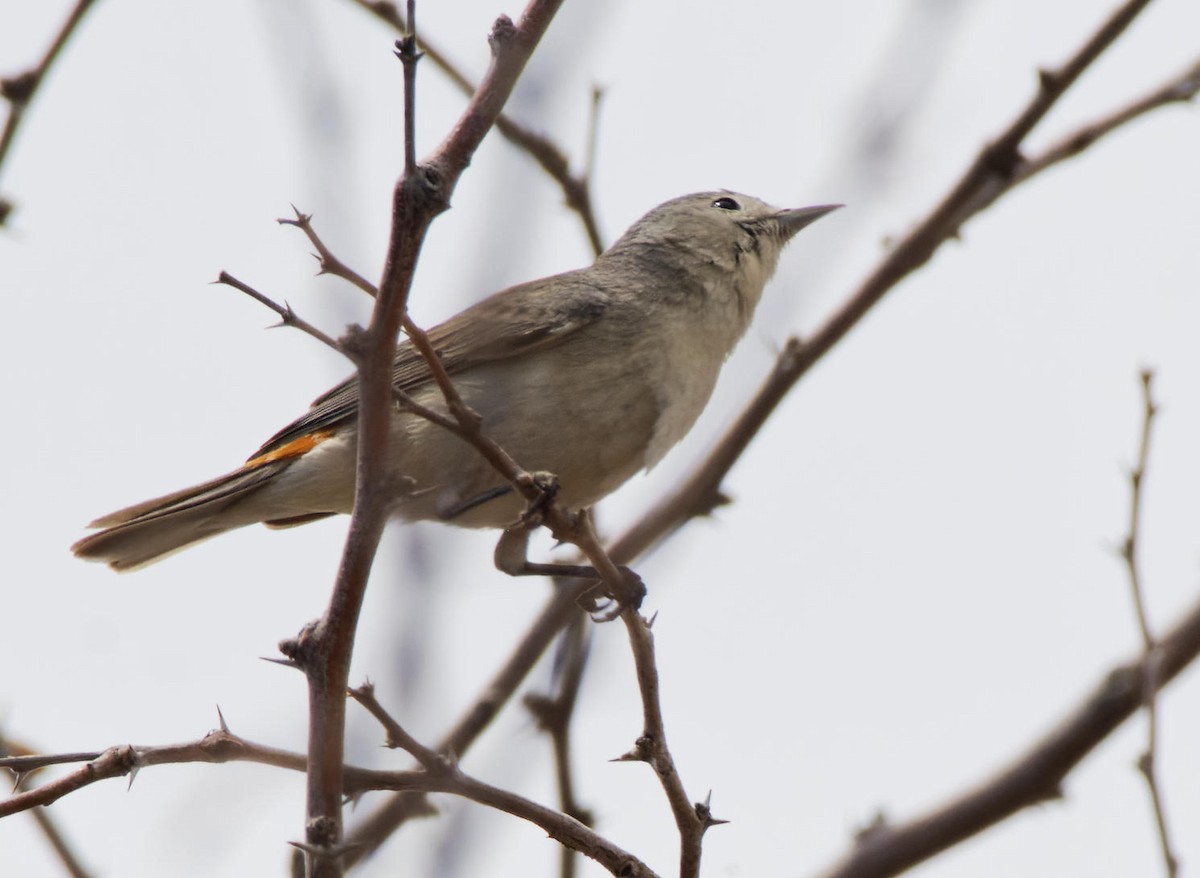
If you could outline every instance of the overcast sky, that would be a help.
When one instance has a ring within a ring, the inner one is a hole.
[[[814,875],[879,811],[898,821],[945,800],[1022,751],[1140,647],[1125,572],[1112,550],[1124,534],[1140,420],[1138,369],[1154,366],[1160,406],[1145,494],[1144,571],[1152,622],[1161,632],[1200,592],[1200,117],[1192,105],[1158,111],[1004,199],[898,288],[792,394],[725,483],[735,503],[692,525],[638,567],[651,589],[668,736],[689,793],[729,821],[705,840],[706,876]],[[4,478],[0,730],[46,752],[194,740],[216,725],[216,703],[236,732],[266,744],[304,750],[306,699],[301,676],[258,659],[323,610],[347,524],[342,517],[281,533],[246,528],[127,577],[74,560],[66,550],[95,515],[228,471],[349,369],[338,357],[294,330],[263,331],[273,317],[243,295],[208,283],[224,268],[333,332],[369,313],[365,296],[314,272],[302,235],[273,222],[297,204],[345,261],[378,276],[400,151],[400,73],[388,31],[343,0],[166,3],[108,0],[97,3],[35,101],[0,178],[17,210],[0,236]],[[1111,2],[721,2],[566,3],[509,107],[579,160],[584,151],[592,83],[603,85],[593,195],[607,241],[655,204],[688,191],[730,187],[781,205],[848,204],[795,239],[700,425],[660,466],[604,503],[600,521],[617,533],[699,459],[759,383],[788,335],[810,333],[1032,95],[1038,67],[1061,63],[1114,7]],[[390,531],[368,595],[351,682],[369,676],[412,733],[431,743],[464,711],[547,597],[540,580],[511,581],[490,568],[494,535],[424,525]],[[97,876],[281,875],[303,827],[303,778],[262,766],[159,767],[74,794],[51,809]],[[555,188],[528,159],[493,134],[432,230],[412,295],[413,317],[428,326],[503,286],[588,263],[587,241]],[[1157,875],[1161,870],[1145,787],[1134,766],[1146,733],[1140,718],[1105,743],[1067,782],[1065,799],[1027,812],[917,870],[921,876]],[[610,762],[640,734],[640,712],[623,626],[599,626],[575,729],[580,794],[605,834],[664,874],[675,872],[677,841],[665,800],[646,766]],[[361,869],[360,875],[553,875],[559,851],[537,828],[443,798],[444,817],[408,827]],[[1195,62],[1200,3],[1158,0],[1035,132],[1033,151]],[[1200,869],[1200,675],[1193,668],[1163,695],[1160,773],[1183,868]],[[549,751],[519,704],[463,760],[466,771],[552,802]],[[492,18],[520,7],[475,1],[420,6],[421,26],[473,77],[484,71]],[[0,73],[13,74],[40,56],[70,4],[0,0]],[[0,873],[29,877],[62,874],[27,814],[0,821]],[[418,99],[420,152],[433,150],[464,103],[430,63],[422,64]],[[370,720],[351,708],[351,761],[403,768]]]

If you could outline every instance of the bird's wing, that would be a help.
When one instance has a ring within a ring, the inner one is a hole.
[[[515,286],[489,297],[428,331],[428,337],[448,374],[452,376],[479,365],[503,360],[561,343],[567,337],[599,318],[606,308],[605,296],[580,270]],[[334,429],[358,417],[358,378],[353,375],[315,400],[307,413],[272,436],[249,460],[254,460],[319,431]],[[393,367],[394,387],[411,394],[433,379],[426,363],[410,340],[399,343]]]

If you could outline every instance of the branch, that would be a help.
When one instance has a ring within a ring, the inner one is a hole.
[[[593,584],[588,583],[564,586],[555,591],[540,614],[505,663],[455,725],[435,748],[443,755],[463,756],[508,701],[563,627],[582,614],[577,601]],[[410,818],[423,814],[424,803],[411,793],[400,793],[390,799],[352,830],[347,838],[348,862],[352,863],[374,851],[400,826]]]
[[[1200,59],[1178,75],[1140,97],[1106,115],[1081,126],[1032,158],[1022,158],[1008,186],[982,193],[977,203],[971,204],[971,215],[981,212],[1018,185],[1057,164],[1077,156],[1103,138],[1147,113],[1174,104],[1191,102],[1200,91]]]
[[[59,828],[56,821],[46,809],[38,808],[31,811],[31,816],[58,858],[67,874],[73,878],[91,878],[91,874],[86,868]],[[0,757],[34,755],[28,748],[9,739],[0,732]],[[32,767],[16,774],[14,792],[18,792],[25,788],[28,781],[37,768]]]
[[[685,482],[648,512],[611,546],[610,552],[619,563],[627,563],[670,534],[691,518],[708,512],[723,501],[719,485],[785,395],[824,356],[900,281],[927,263],[943,242],[957,238],[964,223],[999,197],[1047,166],[1082,151],[1113,130],[1150,109],[1195,94],[1195,68],[1157,92],[1172,94],[1134,111],[1136,104],[1090,128],[1088,136],[1077,132],[1071,139],[1073,151],[1058,148],[1028,170],[1019,151],[1024,138],[1092,62],[1122,33],[1150,0],[1133,0],[1122,5],[1058,71],[1041,70],[1038,90],[1021,113],[991,144],[984,146],[956,184],[937,206],[897,243],[837,312],[806,342],[793,337],[787,341],[767,379],[746,408],[706,458]]]
[[[0,94],[10,103],[10,111],[3,130],[0,134],[0,169],[3,164],[26,111],[51,66],[60,55],[63,48],[80,23],[84,15],[95,0],[78,0],[43,58],[35,67],[15,76],[0,79]],[[12,203],[0,197],[0,227],[4,224],[12,209]]]
[[[571,762],[571,723],[578,700],[578,695],[590,653],[591,628],[586,617],[576,613],[562,632],[555,660],[553,694],[542,695],[526,694],[524,704],[535,718],[539,728],[549,736],[552,749],[560,810],[590,827],[594,825],[594,818],[590,810],[580,804],[576,795]],[[563,847],[560,863],[560,878],[574,878],[576,871],[575,853]]]
[[[289,304],[280,305],[269,297],[234,277],[225,271],[221,271],[215,283],[229,286],[245,294],[274,312],[281,317],[280,326],[287,326],[298,329],[328,347],[351,358],[351,352],[348,348],[296,314]]]
[[[113,747],[98,754],[66,754],[61,756],[0,758],[0,767],[24,773],[42,765],[87,760],[85,764],[67,776],[0,802],[0,817],[52,803],[64,795],[101,780],[124,776],[134,777],[141,768],[168,764],[250,762],[303,772],[308,765],[304,755],[257,744],[234,734],[223,726],[198,740],[176,745]],[[446,760],[434,771],[381,771],[345,766],[346,794],[355,795],[372,790],[400,790],[448,793],[493,807],[537,825],[562,844],[591,857],[615,875],[654,878],[654,874],[644,863],[572,818],[520,796],[467,776]],[[306,843],[298,846],[313,854],[312,844]]]
[[[451,759],[441,756],[412,738],[375,698],[373,688],[369,684],[349,693],[358,701],[382,724],[386,732],[388,747],[402,747],[421,762],[427,776],[424,786],[427,791],[451,793],[506,812],[535,823],[563,845],[564,849],[584,854],[607,868],[615,875],[654,875],[648,868],[634,857],[600,836],[574,817],[545,807],[518,795],[489,785],[463,774]],[[408,783],[409,774],[403,774],[404,782]]]
[[[693,804],[688,797],[668,748],[659,695],[659,683],[651,624],[633,609],[626,609],[622,614],[629,636],[643,707],[643,732],[630,752],[617,761],[643,761],[653,768],[668,799],[680,837],[680,878],[699,878],[702,838],[708,828],[724,821],[712,819],[707,804]]]
[[[594,90],[587,159],[582,174],[572,175],[565,153],[547,137],[532,131],[503,113],[496,118],[495,127],[507,140],[531,156],[559,186],[563,193],[566,205],[579,215],[593,252],[598,255],[604,248],[591,200],[590,183],[594,152],[595,124],[599,101],[599,91]],[[476,88],[464,74],[438,49],[422,35],[420,45],[425,55],[450,78],[452,83],[468,96],[475,94]],[[351,0],[358,6],[395,29],[399,34],[407,34],[407,28],[396,4],[385,0]]]
[[[1160,658],[1159,647],[1150,628],[1138,560],[1139,535],[1144,484],[1152,426],[1157,410],[1152,393],[1153,372],[1144,369],[1140,375],[1143,395],[1143,418],[1137,461],[1130,473],[1130,515],[1128,532],[1123,542],[1121,554],[1127,568],[1136,618],[1143,646],[1142,664],[1146,678],[1143,686],[1147,719],[1147,745],[1137,764],[1146,782],[1150,796],[1167,878],[1175,878],[1178,873],[1178,860],[1173,851],[1156,770],[1158,731],[1157,691]]]
[[[1090,695],[1043,739],[1000,772],[936,810],[896,826],[885,824],[871,827],[857,838],[855,848],[840,862],[822,874],[822,878],[874,878],[896,875],[1029,807],[1061,796],[1062,781],[1087,755],[1144,705],[1151,693],[1147,689],[1146,661],[1140,658],[1112,670]],[[1155,684],[1160,690],[1200,654],[1200,602],[1191,609],[1160,642]]]
[[[393,395],[392,362],[418,254],[432,219],[448,206],[451,193],[485,134],[493,125],[527,61],[562,0],[531,0],[518,25],[501,16],[491,34],[492,64],[461,118],[433,156],[417,166],[406,166],[394,189],[392,227],[384,270],[369,327],[356,342],[355,352],[362,351],[355,500],[348,536],[330,604],[320,621],[296,640],[292,659],[305,670],[309,686],[309,767],[305,842],[312,878],[343,875],[341,856],[345,705],[350,659],[367,580],[387,517],[392,486],[387,483],[385,466],[388,459],[390,404]]]

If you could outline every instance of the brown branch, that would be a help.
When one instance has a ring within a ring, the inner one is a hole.
[[[512,696],[521,682],[540,659],[559,632],[571,619],[582,615],[578,602],[579,597],[591,587],[591,582],[569,586],[563,586],[552,595],[546,606],[514,649],[509,658],[455,725],[443,738],[436,747],[439,753],[456,758],[464,755]],[[400,826],[410,818],[424,813],[425,804],[419,797],[408,793],[400,793],[386,802],[352,830],[347,839],[348,859],[351,863],[375,850]]]
[[[560,810],[590,827],[594,825],[594,818],[590,810],[580,804],[576,795],[571,760],[571,723],[578,700],[578,695],[589,656],[591,627],[586,616],[577,613],[561,633],[556,661],[554,693],[545,695],[527,694],[524,699],[525,706],[534,716],[540,729],[546,733],[551,743]],[[574,878],[577,871],[576,854],[569,849],[563,847],[560,862],[560,878]]]
[[[340,260],[324,243],[311,224],[312,215],[303,213],[293,205],[294,218],[281,218],[276,221],[280,224],[292,226],[301,230],[316,249],[319,268],[318,274],[328,274],[345,279],[373,298],[378,294],[374,284]]]
[[[575,544],[582,550],[605,581],[619,605],[635,604],[641,599],[626,577],[608,556],[594,533],[586,513],[576,515],[554,503],[544,480],[522,468],[505,450],[482,431],[482,420],[463,400],[427,334],[404,312],[401,325],[428,367],[452,417],[448,419],[439,413],[418,403],[403,391],[393,387],[393,395],[405,408],[448,430],[475,448],[494,470],[509,482],[526,500],[531,518],[536,510],[536,520],[547,525],[558,540]],[[294,209],[296,218],[277,221],[301,229],[316,249],[321,272],[341,277],[377,299],[378,289],[343,262],[325,245],[311,223],[311,217]],[[232,283],[284,317],[286,323],[304,329],[327,343],[327,339],[295,316],[290,307],[286,309],[240,282]],[[352,358],[353,348],[337,342],[336,348]],[[223,272],[222,281],[229,282]]]
[[[449,793],[501,810],[537,825],[562,844],[591,857],[615,875],[653,878],[654,873],[641,861],[570,817],[510,792],[492,786],[462,773],[451,762],[442,760],[435,771],[381,771],[345,766],[345,789],[352,796],[373,790],[398,790]],[[174,745],[140,746],[123,745],[103,751],[71,774],[0,802],[0,817],[50,804],[69,793],[101,780],[132,775],[141,769],[153,766],[195,763],[249,762],[304,772],[308,765],[305,755],[256,744],[223,728],[212,731],[199,740]],[[25,772],[32,766],[84,760],[89,753],[44,757],[0,757],[0,766]],[[323,853],[308,842],[299,846],[310,853]]]
[[[366,584],[389,509],[391,488],[386,479],[391,401],[393,395],[392,362],[418,253],[432,219],[448,206],[451,193],[477,147],[498,116],[527,61],[562,0],[531,0],[517,25],[504,16],[497,20],[491,35],[492,63],[462,116],[434,155],[422,164],[406,168],[394,189],[392,228],[384,270],[369,327],[355,345],[361,352],[355,503],[346,544],[330,603],[322,619],[297,640],[292,657],[305,671],[309,686],[309,766],[305,844],[312,878],[343,875],[341,855],[345,704],[351,653]]]
[[[651,624],[633,609],[626,609],[622,614],[630,640],[643,707],[643,732],[630,752],[621,757],[618,761],[640,761],[649,764],[654,770],[667,797],[680,837],[680,878],[699,878],[702,838],[708,827],[725,821],[712,820],[707,805],[693,804],[688,797],[668,747],[659,694],[659,683]]]
[[[447,770],[451,763],[447,757],[422,745],[405,730],[383,707],[375,695],[374,685],[368,681],[361,686],[349,690],[349,695],[377,719],[384,728],[386,734],[385,745],[390,748],[403,750],[415,758],[426,771],[435,772]]]
[[[957,237],[964,222],[1031,175],[1021,176],[1022,161],[1019,149],[1025,137],[1083,72],[1127,27],[1151,0],[1133,0],[1122,5],[1059,70],[1041,72],[1038,89],[1025,108],[991,144],[986,145],[940,203],[904,237],[900,239],[839,310],[805,342],[793,337],[785,343],[769,377],[724,436],[685,482],[640,518],[609,550],[618,563],[627,563],[696,516],[706,514],[721,502],[720,483],[789,390],[856,325],[900,281],[928,262],[942,244]],[[1114,129],[1094,129],[1097,140]],[[1076,141],[1078,152],[1095,142]]]
[[[1007,186],[981,193],[978,201],[970,206],[971,215],[981,212],[1015,187],[1051,167],[1077,156],[1103,138],[1147,113],[1173,104],[1191,102],[1200,92],[1200,59],[1182,72],[1146,94],[1107,114],[1077,128],[1037,155],[1029,158],[1022,158]]]
[[[940,209],[895,248],[881,267],[864,282],[858,293],[807,346],[794,338],[787,343],[772,374],[746,411],[706,461],[686,484],[652,510],[609,549],[613,560],[627,564],[689,518],[712,508],[720,500],[719,483],[787,390],[864,315],[891,285],[926,261],[939,244],[957,232],[957,224],[935,219],[946,212]],[[557,593],[531,629],[520,649],[445,741],[454,752],[462,753],[491,719],[551,641],[556,631],[577,612],[572,599]],[[1112,40],[1144,4],[1128,4],[1063,68],[1069,75],[1058,78],[1053,92],[1035,97],[1039,114],[1050,108],[1045,99],[1059,96],[1073,78]],[[365,851],[375,848],[410,815],[415,800],[397,795],[354,830],[353,839]],[[987,165],[978,160],[954,191],[962,190],[967,183],[979,189],[987,175]],[[387,21],[391,4],[356,1]],[[1089,146],[1117,126],[1113,124],[1079,147]],[[1028,112],[1009,128],[1010,133],[1028,124]],[[444,67],[426,41],[421,42],[432,60]]]
[[[30,814],[70,878],[91,878],[91,874],[82,863],[80,858],[59,828],[57,822],[45,808],[35,808]],[[30,757],[34,755],[30,749],[9,739],[0,732],[0,757]],[[14,792],[19,792],[25,789],[29,780],[39,768],[32,766],[20,771],[13,769],[16,774],[16,782],[13,788]],[[88,754],[92,758],[99,754]]]
[[[594,253],[599,254],[604,248],[591,200],[590,177],[593,160],[590,153],[594,150],[594,126],[598,99],[594,91],[593,99],[592,132],[589,137],[589,157],[581,174],[573,175],[564,152],[548,138],[528,129],[505,114],[500,114],[495,121],[496,130],[511,143],[531,156],[560,187],[566,204],[578,214]],[[471,96],[477,89],[447,56],[422,36],[419,43],[423,52],[464,94]],[[402,34],[408,34],[405,21],[395,3],[377,0],[351,0],[357,5]]]
[[[298,329],[330,348],[349,357],[353,354],[348,348],[296,314],[289,304],[280,305],[269,297],[231,275],[225,271],[221,271],[215,283],[229,286],[240,291],[271,310],[281,317],[280,326],[287,326]]]
[[[463,774],[453,761],[422,745],[410,736],[375,698],[373,687],[368,685],[351,691],[351,695],[379,720],[386,731],[388,746],[399,746],[415,757],[425,768],[424,787],[425,791],[451,793],[506,812],[536,824],[561,843],[565,850],[584,854],[607,868],[615,875],[652,875],[649,869],[629,854],[597,834],[572,815],[553,810],[513,793],[489,785]],[[405,788],[409,788],[410,773],[403,773]]]
[[[1062,781],[1094,749],[1143,706],[1148,696],[1145,661],[1141,657],[1111,671],[1074,711],[1062,719],[1048,735],[998,773],[934,811],[897,825],[881,824],[861,833],[854,848],[843,860],[822,874],[822,878],[874,878],[896,875],[1029,807],[1061,796]],[[1200,655],[1200,603],[1196,604],[1159,642],[1158,673],[1154,683],[1161,689]]]
[[[1130,473],[1130,510],[1128,531],[1122,545],[1121,554],[1127,568],[1135,613],[1143,647],[1142,665],[1146,677],[1143,687],[1147,720],[1147,745],[1137,764],[1146,782],[1150,796],[1167,878],[1176,878],[1179,868],[1167,827],[1165,809],[1156,771],[1158,732],[1157,690],[1160,658],[1159,647],[1151,630],[1146,609],[1145,592],[1141,579],[1138,553],[1144,484],[1152,426],[1157,411],[1152,392],[1153,371],[1143,370],[1140,376],[1143,398],[1143,419],[1137,461]]]
[[[3,130],[0,134],[0,168],[2,168],[25,112],[43,81],[49,69],[60,55],[62,50],[79,25],[84,15],[93,4],[94,0],[79,0],[71,11],[40,62],[34,67],[18,75],[0,79],[0,94],[9,102],[10,110]],[[12,203],[0,197],[0,227],[11,213]]]

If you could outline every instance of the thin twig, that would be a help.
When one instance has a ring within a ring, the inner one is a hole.
[[[1172,104],[1191,102],[1200,92],[1200,59],[1179,74],[1143,95],[1107,114],[1080,126],[1035,156],[1022,158],[1006,186],[981,192],[978,199],[970,208],[971,215],[981,212],[1018,185],[1061,162],[1075,157],[1109,134],[1148,113]]]
[[[447,757],[424,746],[409,734],[391,714],[384,708],[375,695],[374,685],[368,681],[359,687],[349,689],[349,695],[377,719],[386,731],[386,746],[395,749],[401,749],[413,756],[424,769],[433,772],[446,770],[451,764]]]
[[[559,638],[559,649],[556,658],[554,693],[547,695],[527,694],[523,702],[536,719],[540,729],[547,733],[552,747],[560,810],[588,826],[593,826],[594,818],[591,812],[580,804],[576,795],[571,760],[571,723],[578,700],[578,696],[590,651],[590,637],[592,629],[585,614],[576,614]],[[577,870],[576,852],[563,847],[560,862],[560,878],[574,878]]]
[[[2,168],[25,113],[52,64],[56,61],[68,40],[78,27],[84,15],[93,4],[95,0],[79,0],[69,14],[40,62],[34,67],[18,75],[0,79],[0,94],[9,102],[10,108],[3,130],[0,134],[0,168]],[[0,198],[0,227],[4,224],[12,208],[11,202]]]
[[[353,359],[351,350],[312,324],[297,315],[288,303],[280,305],[269,297],[225,271],[221,271],[215,283],[229,286],[240,291],[271,310],[281,317],[280,326],[289,326],[300,330],[335,351]]]
[[[565,203],[579,215],[593,252],[599,254],[603,249],[603,242],[594,213],[590,192],[590,171],[592,160],[587,161],[584,174],[573,175],[564,151],[545,136],[534,132],[502,113],[495,122],[496,130],[509,141],[532,157],[559,186],[563,193]],[[468,96],[475,93],[476,87],[443,53],[422,36],[420,42],[423,53],[448,76],[453,84]],[[403,34],[407,33],[404,19],[395,3],[384,0],[350,0],[355,4]]]
[[[406,34],[396,41],[396,54],[402,63],[404,74],[404,168],[407,175],[414,174],[417,168],[415,127],[416,123],[416,112],[415,107],[416,89],[415,85],[416,67],[421,55],[416,49],[417,44],[415,14],[415,0],[407,0]]]
[[[1152,424],[1158,409],[1152,393],[1153,371],[1146,369],[1140,373],[1143,401],[1142,428],[1136,465],[1129,471],[1130,489],[1130,511],[1128,532],[1122,544],[1121,555],[1127,568],[1135,613],[1143,647],[1144,703],[1147,720],[1147,745],[1137,764],[1146,782],[1151,800],[1166,877],[1173,878],[1178,875],[1179,867],[1167,827],[1165,808],[1156,770],[1158,746],[1157,678],[1159,671],[1159,649],[1149,623],[1138,555],[1144,486]]]
[[[680,838],[680,864],[679,875],[683,878],[699,878],[702,837],[709,827],[721,822],[709,819],[706,805],[703,810],[689,799],[668,747],[661,705],[653,636],[650,623],[630,607],[621,616],[627,627],[643,708],[643,732],[632,750],[619,761],[643,761],[653,768],[668,799]]]
[[[280,224],[292,226],[301,230],[316,249],[319,268],[319,274],[328,274],[345,279],[373,298],[378,294],[374,284],[340,260],[324,243],[311,224],[312,215],[303,213],[293,205],[294,218],[281,218],[276,221]]]
[[[465,754],[512,696],[562,628],[572,619],[583,615],[578,603],[580,596],[592,586],[588,583],[561,587],[549,599],[546,606],[504,663],[455,725],[437,745],[437,752],[458,758]],[[379,847],[394,831],[411,817],[420,816],[424,804],[413,794],[401,793],[390,799],[357,825],[347,837],[351,863]]]

